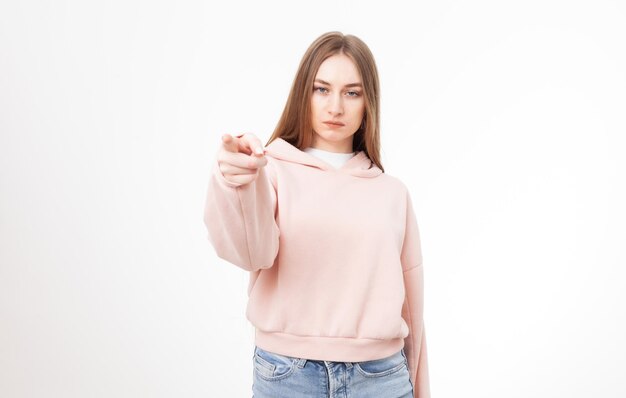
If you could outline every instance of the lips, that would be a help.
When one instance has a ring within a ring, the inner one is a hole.
[[[340,127],[345,125],[344,123],[336,121],[324,121],[323,123],[327,125],[332,126]]]

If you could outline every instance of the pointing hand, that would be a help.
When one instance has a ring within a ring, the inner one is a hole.
[[[220,171],[226,180],[240,185],[244,185],[253,181],[257,178],[259,168],[264,167],[267,163],[265,156],[265,152],[262,143],[258,137],[251,133],[244,133],[233,136],[225,133],[222,137],[222,145],[218,152],[217,157]]]

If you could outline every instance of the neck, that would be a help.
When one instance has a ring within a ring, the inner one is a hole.
[[[339,153],[353,153],[352,147],[353,141],[353,136],[348,137],[344,140],[338,142],[325,140],[320,138],[317,134],[314,134],[312,143],[309,147],[330,152]]]

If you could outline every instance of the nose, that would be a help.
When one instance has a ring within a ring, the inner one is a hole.
[[[328,97],[330,97],[327,105],[328,113],[333,116],[338,116],[343,114],[343,101],[341,96],[342,95],[338,93],[331,96]]]

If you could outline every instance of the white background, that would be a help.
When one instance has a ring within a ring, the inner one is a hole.
[[[253,328],[244,316],[248,273],[215,257],[201,218],[209,169],[223,133],[251,131],[266,143],[280,115],[301,56],[315,38],[330,29],[355,34],[368,44],[377,59],[382,88],[382,158],[386,172],[402,179],[410,189],[421,231],[425,271],[426,321],[433,397],[626,397],[625,220],[626,3],[619,1],[429,1],[406,3],[370,1],[234,2],[217,6],[213,2],[113,1],[2,1],[0,15],[0,397],[251,397]]]

